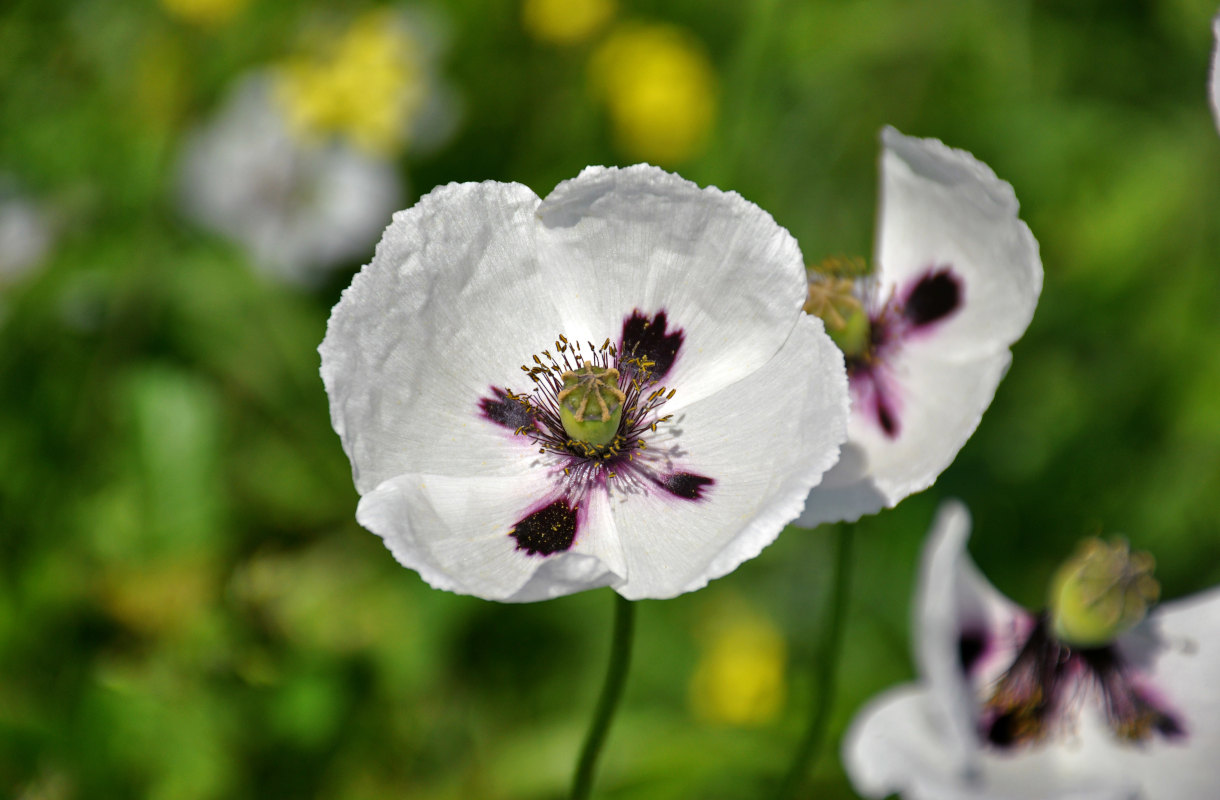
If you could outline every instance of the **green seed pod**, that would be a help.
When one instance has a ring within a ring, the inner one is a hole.
[[[625,394],[618,387],[619,374],[616,369],[600,367],[587,364],[562,374],[563,388],[557,396],[561,421],[567,434],[573,441],[582,442],[596,448],[610,444],[616,436],[622,416]]]
[[[1159,584],[1152,576],[1154,561],[1148,553],[1130,553],[1126,541],[1116,540],[1111,545],[1092,537],[1084,541],[1073,556],[1059,568],[1053,580],[1050,596],[1050,606],[1055,634],[1062,642],[1080,647],[1095,647],[1108,644],[1140,622],[1159,595]]]

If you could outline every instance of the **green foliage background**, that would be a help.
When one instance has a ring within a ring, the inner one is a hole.
[[[182,24],[151,3],[19,1],[0,8],[0,168],[59,209],[60,233],[45,267],[0,293],[0,796],[28,798],[552,798],[562,796],[602,676],[611,604],[607,589],[533,606],[503,606],[431,590],[356,525],[350,470],[329,421],[315,353],[331,306],[359,262],[313,292],[279,285],[253,272],[241,250],[183,220],[173,205],[172,168],[184,130],[210,112],[238,73],[283,55],[302,21],[342,10],[321,0],[291,6],[257,0],[228,26],[209,33]],[[857,526],[851,609],[831,732],[836,738],[865,698],[911,675],[907,624],[915,558],[940,498],[962,497],[976,518],[972,553],[1002,590],[1035,607],[1053,568],[1084,534],[1119,531],[1155,554],[1167,598],[1220,583],[1220,139],[1205,100],[1214,0],[859,0],[853,3],[770,0],[624,0],[616,16],[682,24],[705,43],[719,76],[719,117],[705,153],[677,166],[690,179],[740,191],[796,234],[808,259],[871,252],[879,127],[888,124],[972,151],[1013,185],[1041,248],[1047,276],[1038,312],[980,429],[933,489]],[[774,786],[803,727],[831,562],[828,532],[791,529],[757,559],[699,593],[641,605],[634,669],[599,778],[602,798],[756,798]],[[400,161],[415,195],[453,180],[520,180],[542,194],[589,163],[624,163],[583,72],[589,45],[558,49],[526,37],[514,2],[455,0],[434,6],[449,22],[444,71],[465,99],[459,134],[435,154]],[[789,638],[790,703],[774,722],[754,729],[712,725],[694,718],[686,701],[700,624],[727,599],[743,597],[775,619]],[[853,797],[831,749],[826,750],[808,797]]]

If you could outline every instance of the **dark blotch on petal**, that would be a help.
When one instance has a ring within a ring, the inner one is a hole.
[[[534,419],[524,405],[516,400],[509,398],[505,390],[496,387],[492,387],[493,398],[484,397],[480,399],[479,404],[483,414],[489,420],[510,430],[515,431],[523,426],[534,427]]]
[[[987,642],[986,635],[979,631],[963,631],[959,637],[958,643],[959,663],[964,674],[970,674],[980,658],[986,649]]]
[[[680,472],[669,475],[656,482],[660,487],[677,497],[690,500],[701,500],[704,495],[705,488],[715,483],[714,479],[691,473]]]
[[[1000,748],[1008,748],[1014,746],[1018,740],[1016,715],[1012,713],[1004,713],[995,718],[987,728],[986,733],[987,740],[993,745]]]
[[[882,394],[879,389],[876,393],[876,411],[878,420],[881,427],[886,436],[892,439],[897,437],[899,429],[897,417]]]
[[[620,345],[621,352],[628,356],[645,357],[653,362],[652,377],[653,381],[660,381],[673,366],[684,339],[683,329],[667,330],[667,316],[664,310],[659,311],[650,319],[637,309],[632,312],[631,316],[624,320]]]
[[[1156,731],[1167,739],[1175,739],[1185,735],[1185,730],[1175,717],[1161,712],[1157,717],[1154,724]]]
[[[517,540],[517,550],[524,550],[531,555],[538,554],[547,555],[568,550],[572,545],[576,534],[577,518],[576,509],[570,506],[565,498],[554,502],[530,514],[518,522],[509,533]]]
[[[1176,717],[1162,707],[1160,703],[1131,681],[1121,654],[1112,646],[1079,650],[1077,654],[1091,672],[1104,697],[1107,717],[1112,729],[1123,739],[1139,742],[1148,739],[1155,733],[1171,739],[1185,735],[1185,730]]]
[[[917,327],[939,321],[955,311],[961,304],[961,283],[946,267],[922,277],[909,295],[903,310],[903,314],[910,324]]]

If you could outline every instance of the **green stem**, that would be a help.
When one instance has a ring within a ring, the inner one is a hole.
[[[852,528],[848,525],[840,524],[836,526],[836,558],[829,615],[813,666],[815,687],[808,727],[799,745],[777,796],[781,800],[789,800],[795,797],[807,778],[825,739],[835,690],[850,583]]]
[[[634,626],[634,606],[632,602],[615,593],[616,601],[610,657],[606,677],[594,716],[583,745],[570,795],[572,800],[586,800],[590,795],[597,761],[623,690],[630,661]]]
[[[733,186],[740,177],[736,171],[746,153],[751,123],[757,118],[755,105],[758,98],[769,90],[759,79],[760,67],[768,61],[768,49],[775,44],[772,34],[781,0],[754,0],[742,6],[746,15],[742,23],[742,32],[724,74],[724,122],[717,133],[719,140],[713,143],[713,150],[708,160],[710,181],[722,186]]]

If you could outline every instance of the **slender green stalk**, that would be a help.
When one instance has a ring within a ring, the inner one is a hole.
[[[724,73],[723,84],[724,109],[723,122],[714,135],[719,138],[713,142],[708,160],[708,180],[723,187],[736,185],[740,178],[736,171],[749,155],[747,151],[751,125],[757,125],[758,100],[769,92],[769,87],[763,85],[759,77],[762,66],[768,62],[768,48],[774,46],[774,30],[782,0],[753,0],[742,5],[743,13],[741,32]]]
[[[634,624],[634,606],[632,602],[615,593],[616,600],[610,658],[604,685],[580,755],[570,797],[574,800],[585,800],[590,796],[597,760],[623,691],[631,656]]]
[[[835,535],[836,559],[828,618],[813,666],[815,690],[812,701],[808,727],[797,749],[777,796],[781,800],[789,800],[796,797],[815,762],[825,738],[837,682],[837,673],[849,592],[851,563],[852,525],[838,524]]]

